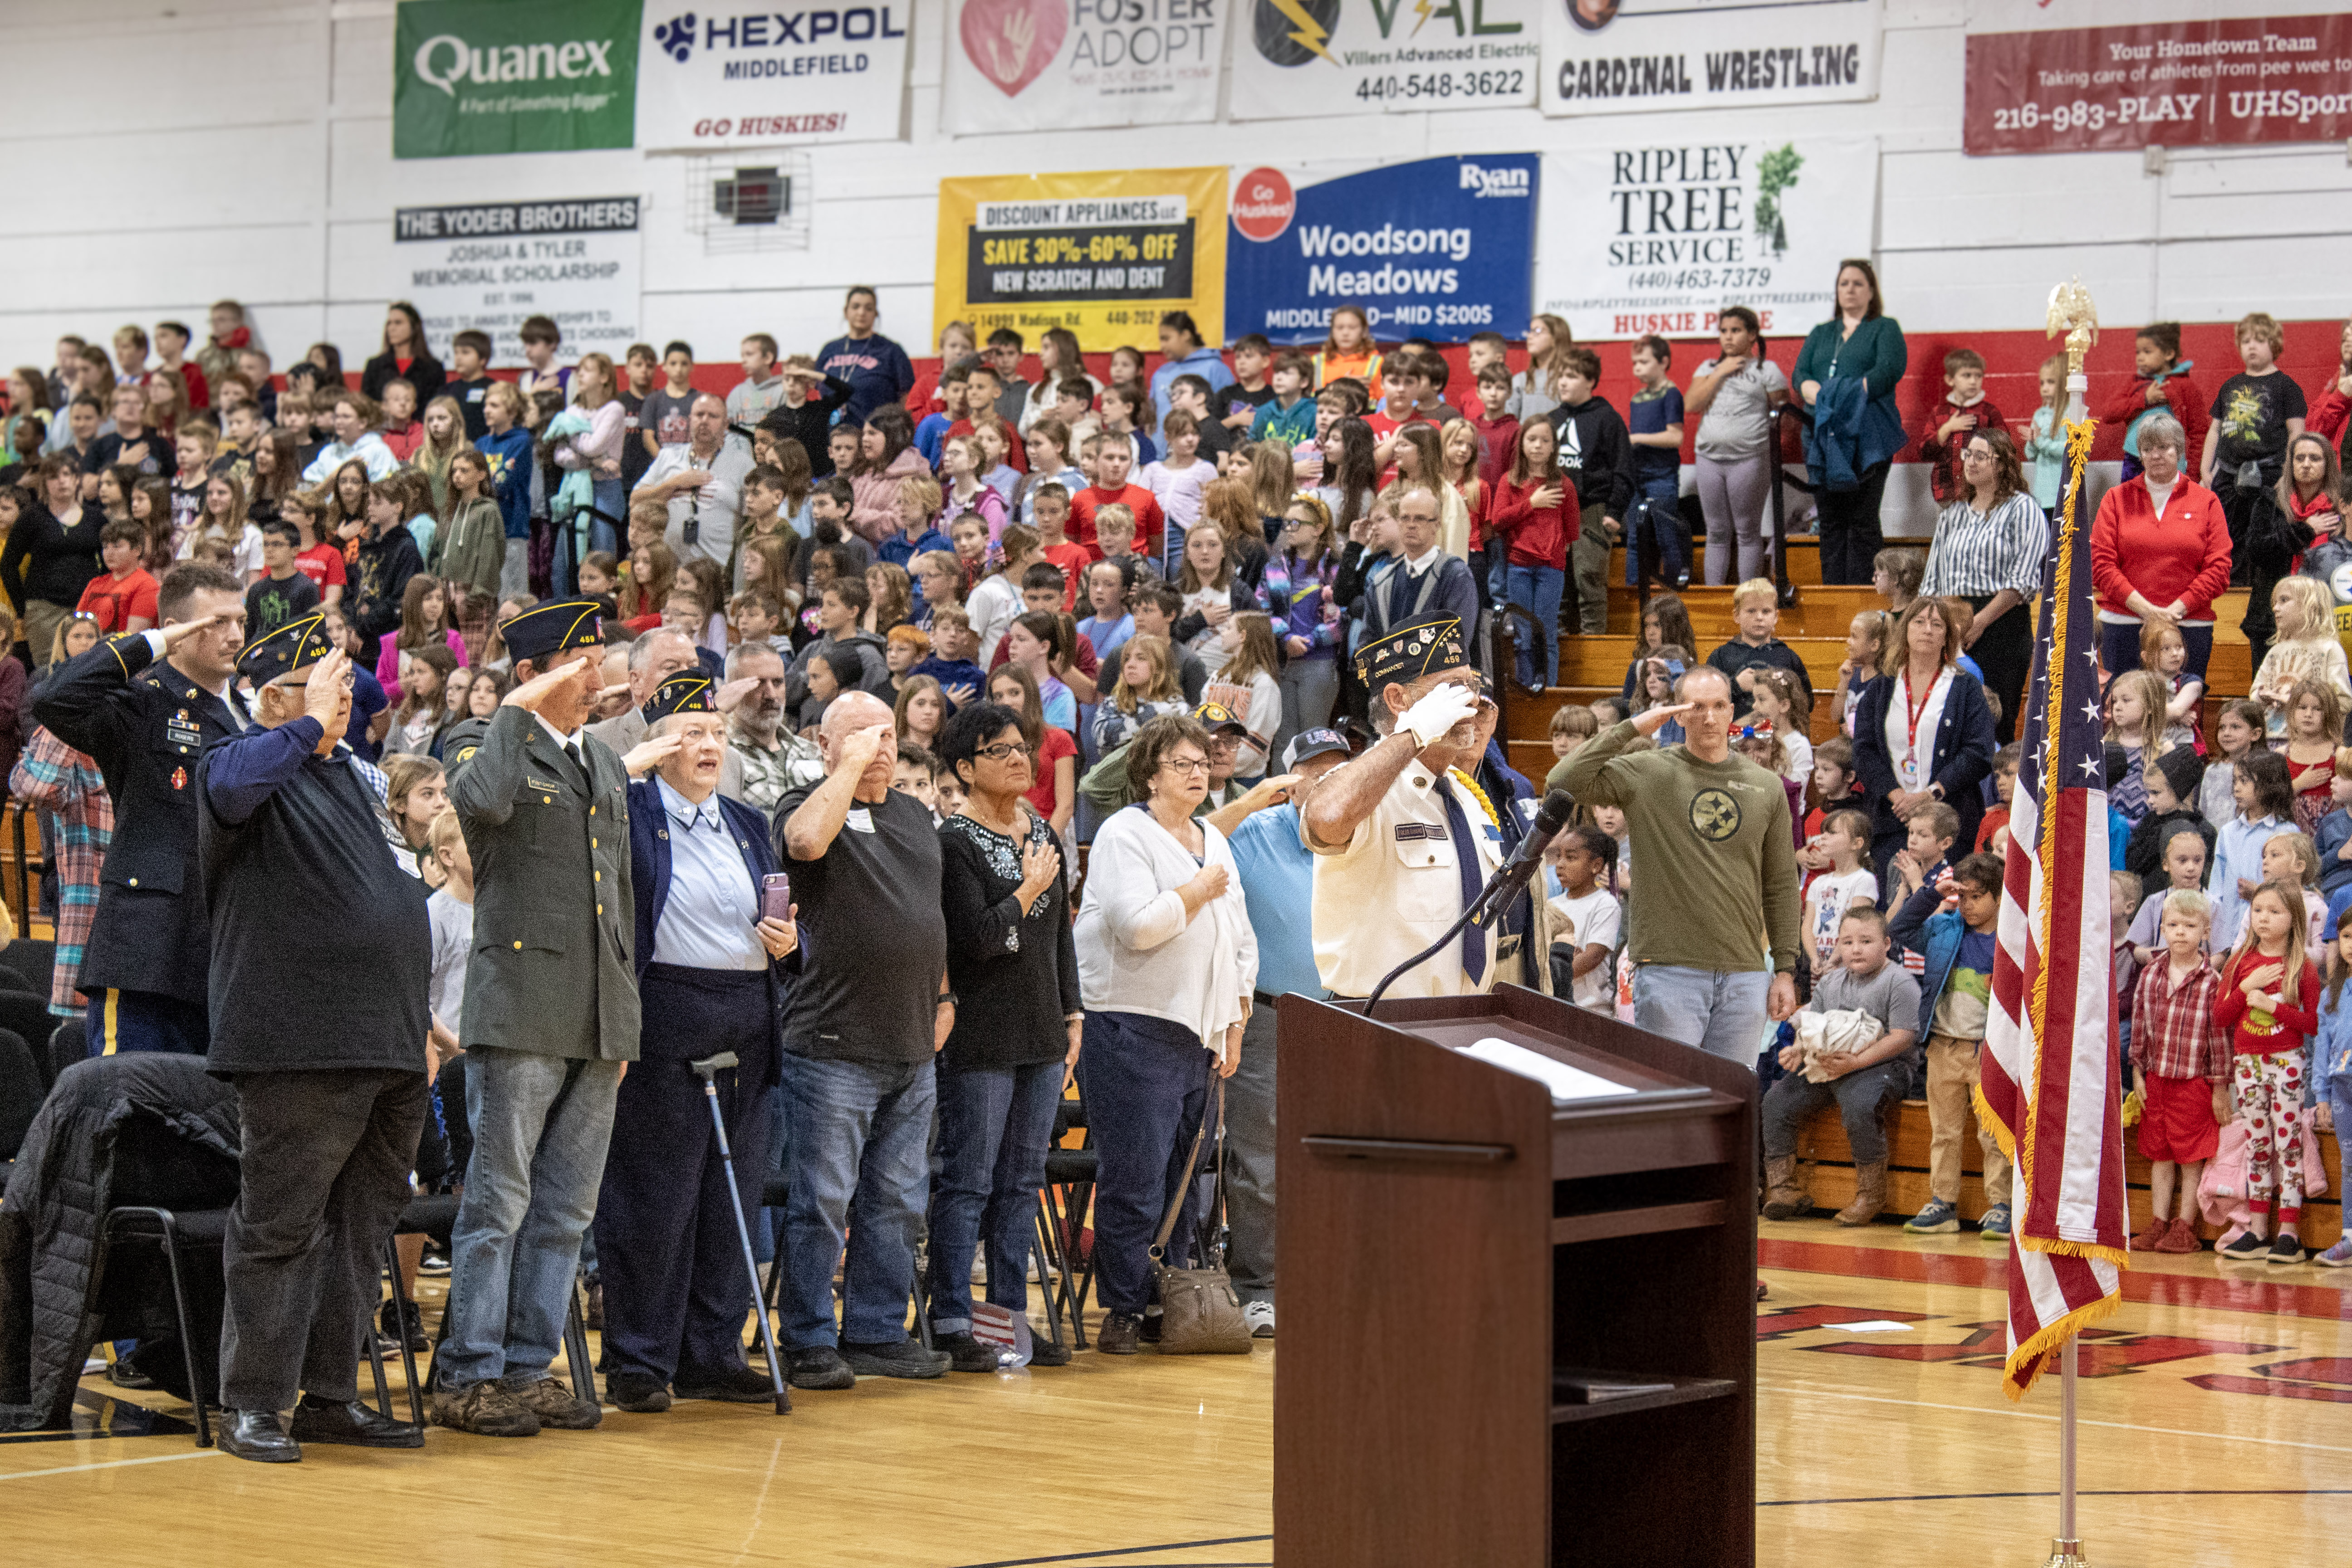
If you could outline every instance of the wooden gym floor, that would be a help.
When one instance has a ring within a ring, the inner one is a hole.
[[[1205,1568],[1271,1563],[1271,1346],[1245,1358],[1079,1357],[1067,1368],[916,1385],[869,1380],[846,1394],[800,1394],[789,1418],[755,1407],[683,1404],[663,1416],[607,1413],[603,1430],[503,1442],[433,1430],[422,1453],[318,1449],[299,1467],[259,1468],[196,1448],[174,1401],[85,1378],[74,1432],[0,1437],[0,1563],[85,1560],[128,1543],[178,1568],[255,1562],[511,1568],[581,1564],[774,1563],[891,1568]],[[1915,1241],[1886,1223],[1857,1232],[1816,1220],[1765,1226],[1760,1261],[1773,1291],[1759,1313],[1759,1562],[1779,1566],[1895,1562],[2002,1568],[2042,1563],[2055,1526],[2055,1375],[2018,1409],[1999,1393],[2004,1261],[1971,1234]],[[2335,1565],[2352,1554],[2352,1281],[2319,1269],[2218,1264],[2210,1255],[2148,1258],[2127,1278],[2126,1307],[2084,1341],[2081,1408],[2082,1532],[2100,1568]]]

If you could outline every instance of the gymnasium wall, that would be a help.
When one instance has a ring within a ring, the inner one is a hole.
[[[1759,114],[1789,137],[1870,134],[1880,145],[1874,248],[1890,307],[1911,337],[1910,410],[1933,401],[1943,350],[1965,341],[1992,362],[1995,402],[2017,418],[2031,413],[2049,286],[2079,271],[2110,324],[2168,316],[2193,323],[2190,349],[2216,381],[2235,364],[2224,323],[2254,308],[2290,321],[2287,365],[2308,388],[2329,361],[2351,295],[2343,261],[2352,233],[2352,170],[2342,144],[2178,150],[2151,168],[2137,152],[1969,158],[1960,152],[1964,27],[2078,26],[2130,19],[2138,8],[2116,0],[1887,0],[1880,97],[1870,102],[1546,120],[1532,109],[950,139],[939,130],[946,0],[915,0],[906,140],[814,149],[811,246],[804,253],[710,256],[684,225],[687,160],[620,151],[394,162],[390,153],[394,8],[388,0],[74,0],[68,5],[11,7],[7,45],[12,110],[1,133],[21,193],[0,240],[0,356],[46,365],[55,335],[175,316],[197,324],[213,298],[238,297],[281,365],[321,336],[341,343],[353,366],[378,343],[383,303],[401,290],[391,235],[394,208],[432,203],[639,193],[646,203],[643,321],[648,337],[690,339],[723,380],[741,332],[766,329],[787,346],[812,347],[837,331],[841,292],[853,280],[879,287],[883,329],[918,352],[930,345],[936,182],[944,175],[1361,156],[1370,138],[1384,158],[1635,145],[1754,131]],[[1907,474],[1891,490],[1890,531],[1925,531],[1924,486]],[[2128,372],[2128,330],[2112,333],[2091,361],[2100,378]],[[1608,345],[1604,391],[1622,401],[1625,350]],[[1678,380],[1698,358],[1697,344],[1678,352]]]

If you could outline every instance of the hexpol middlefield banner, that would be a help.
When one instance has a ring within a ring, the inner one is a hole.
[[[400,159],[631,147],[635,141],[637,58],[641,16],[640,0],[403,0],[397,10],[394,49],[394,152]]]
[[[1277,345],[1323,343],[1335,306],[1361,307],[1376,337],[1391,341],[1412,335],[1449,343],[1491,329],[1517,338],[1529,319],[1539,157],[1520,153],[1446,157],[1402,163],[1236,168],[1226,258],[1226,326],[1230,336],[1257,331]]]

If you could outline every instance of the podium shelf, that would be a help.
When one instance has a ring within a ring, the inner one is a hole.
[[[1676,1406],[1731,1397],[1740,1390],[1738,1382],[1730,1379],[1645,1375],[1641,1374],[1557,1368],[1552,1377],[1556,1396],[1576,1378],[1672,1383],[1673,1388],[1591,1402],[1554,1401],[1549,1416],[1554,1427]]]
[[[1721,1200],[1698,1201],[1584,1213],[1553,1218],[1550,1238],[1555,1246],[1623,1237],[1721,1226],[1728,1217],[1728,1206]]]

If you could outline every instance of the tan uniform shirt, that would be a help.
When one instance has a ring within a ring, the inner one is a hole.
[[[1442,782],[1417,759],[1410,763],[1345,845],[1332,850],[1307,844],[1316,854],[1312,910],[1313,941],[1319,977],[1338,997],[1365,997],[1391,969],[1427,946],[1462,914],[1464,888],[1440,788],[1451,789],[1477,842],[1476,881],[1483,885],[1503,862],[1501,833],[1475,792],[1451,775]],[[1485,934],[1488,961],[1480,979],[1473,983],[1462,970],[1460,939],[1401,977],[1387,994],[1394,998],[1485,994],[1497,978],[1496,932]]]

